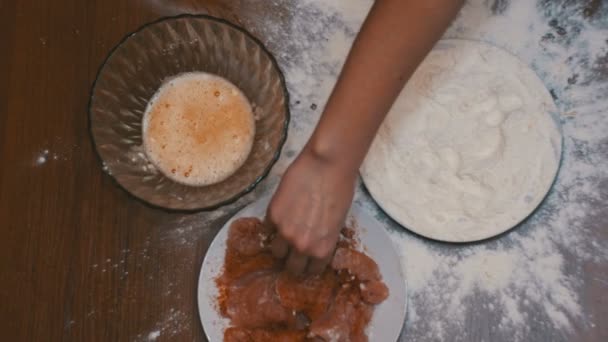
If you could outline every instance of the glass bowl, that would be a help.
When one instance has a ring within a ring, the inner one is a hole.
[[[234,201],[254,188],[268,173],[278,158],[286,137],[289,118],[288,97],[283,76],[274,58],[259,41],[246,31],[224,20],[202,15],[182,15],[175,17],[165,18],[146,25],[126,37],[112,50],[100,69],[92,89],[89,105],[90,127],[95,147],[103,163],[103,167],[122,187],[135,196],[152,205],[169,209],[186,210],[211,209]],[[198,187],[184,185],[167,178],[148,160],[142,145],[142,119],[148,103],[164,81],[179,74],[200,71],[218,75],[235,84],[248,98],[252,106],[256,120],[256,131],[252,150],[246,162],[231,176],[222,182],[211,185]]]

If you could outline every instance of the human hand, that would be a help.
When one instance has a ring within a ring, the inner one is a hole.
[[[353,198],[357,170],[350,170],[313,152],[309,149],[305,149],[290,166],[284,175],[278,188],[269,205],[266,219],[268,223],[275,227],[278,233],[272,245],[273,254],[279,258],[287,257],[286,268],[296,274],[306,271],[310,273],[320,273],[330,261]]]

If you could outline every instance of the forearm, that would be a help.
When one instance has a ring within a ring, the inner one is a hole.
[[[323,158],[338,163],[345,170],[356,172],[361,164],[381,123],[404,85],[448,26],[462,5],[463,0],[376,0],[349,54],[337,83],[316,129],[305,149]]]

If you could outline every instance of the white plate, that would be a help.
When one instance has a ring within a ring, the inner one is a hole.
[[[501,234],[518,225],[539,206],[552,186],[558,170],[562,151],[562,139],[559,127],[557,109],[550,94],[539,77],[526,64],[502,49],[482,42],[454,39],[447,39],[437,43],[400,94],[380,129],[361,168],[362,178],[372,197],[385,212],[404,227],[420,235],[437,240],[451,242],[469,242],[487,239]],[[468,106],[480,103],[479,99],[486,96],[496,101],[491,109],[480,109],[484,113],[503,113],[506,117],[499,131],[488,140],[479,134],[493,124],[470,121],[470,127],[458,126]],[[522,104],[500,112],[496,109],[509,103],[499,105],[499,95],[515,96]],[[504,153],[481,158],[476,153],[489,153],[483,147],[492,143],[500,139]],[[473,173],[459,164],[476,159],[480,169]],[[461,142],[450,137],[463,132],[460,136],[470,138]],[[492,174],[487,185],[482,173]],[[522,133],[535,126],[533,134]],[[518,125],[527,125],[526,129],[517,130]],[[473,129],[478,123],[481,129],[477,132]],[[519,117],[519,121],[508,121],[513,117]],[[465,180],[454,183],[450,179]],[[518,165],[520,159],[527,163]]]
[[[390,239],[383,228],[363,209],[355,204],[349,214],[348,223],[355,221],[356,225],[351,225],[357,232],[357,237],[361,240],[360,244],[364,251],[378,263],[384,281],[388,287],[390,292],[389,298],[376,307],[374,314],[367,330],[370,341],[397,341],[405,319],[406,311],[406,288],[399,257]],[[218,292],[215,280],[221,273],[224,260],[228,230],[231,223],[235,220],[242,217],[263,217],[270,198],[264,198],[253,203],[239,212],[223,226],[211,244],[203,262],[199,278],[198,299],[199,315],[208,340],[212,342],[222,341],[224,331],[229,325],[229,320],[222,317],[217,308],[216,300]]]

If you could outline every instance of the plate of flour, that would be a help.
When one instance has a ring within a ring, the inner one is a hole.
[[[562,136],[556,119],[557,110],[550,93],[536,74],[524,63],[504,50],[482,42],[451,39],[440,41],[423,62],[403,90],[384,121],[361,168],[361,174],[365,184],[374,199],[385,212],[404,227],[418,234],[432,239],[450,242],[467,242],[483,240],[505,232],[519,224],[539,206],[550,189],[559,169],[562,147]]]

